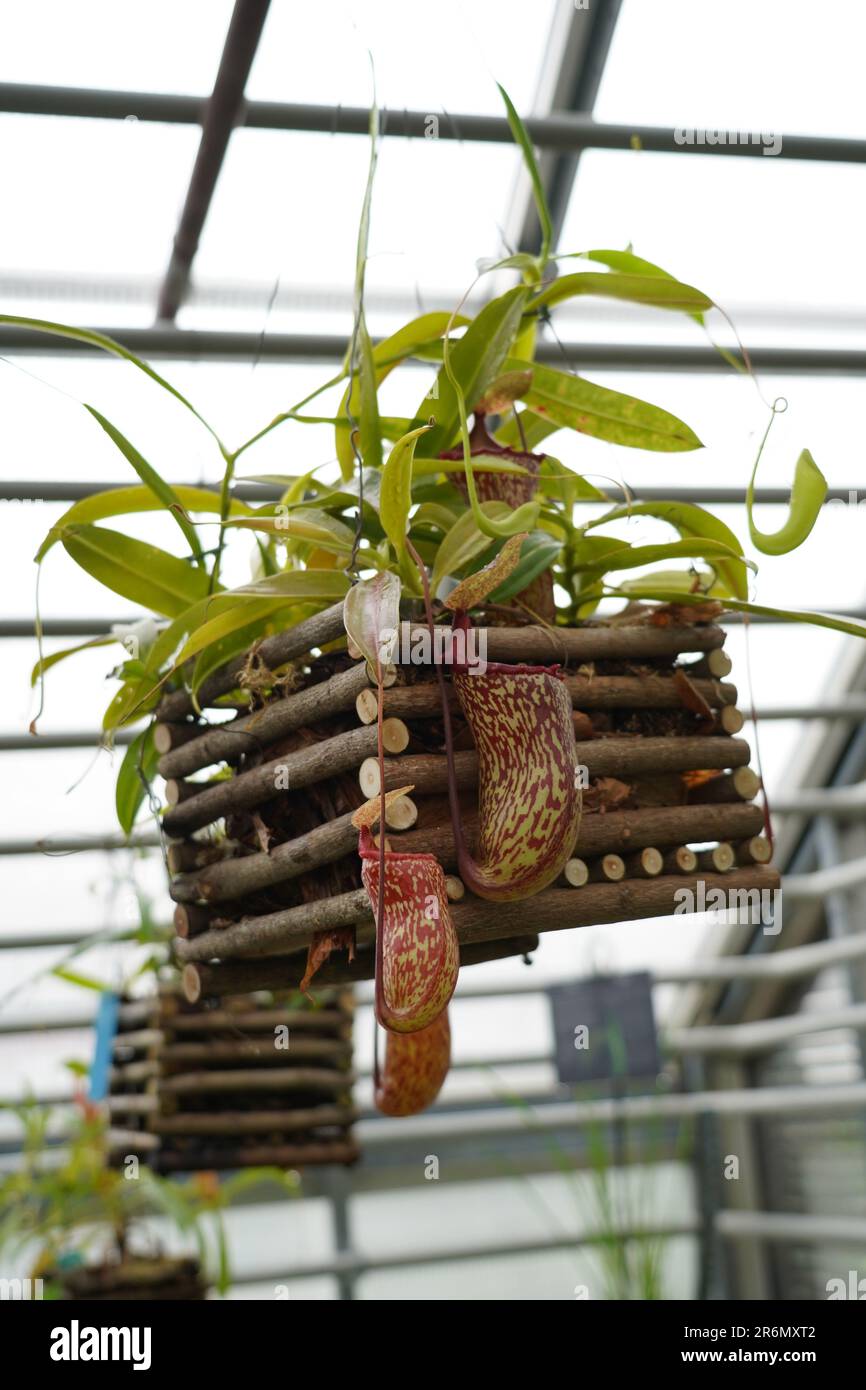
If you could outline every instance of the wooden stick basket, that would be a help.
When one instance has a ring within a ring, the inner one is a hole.
[[[59,1271],[53,1276],[61,1286],[64,1298],[76,1301],[200,1301],[207,1297],[207,1285],[202,1277],[198,1262],[194,1259],[163,1257],[154,1258],[132,1257],[119,1262]]]
[[[633,616],[571,628],[527,626],[485,628],[488,662],[559,664],[571,697],[578,758],[587,779],[577,843],[560,882],[524,902],[488,903],[466,893],[456,873],[455,848],[446,804],[447,774],[438,686],[430,667],[404,666],[389,670],[384,697],[385,787],[414,786],[414,791],[391,805],[385,833],[392,848],[433,852],[444,866],[463,964],[528,952],[538,932],[665,915],[682,909],[682,888],[709,889],[777,889],[761,808],[753,803],[760,783],[751,768],[721,628],[710,622],[660,621],[645,609]],[[304,974],[307,949],[324,933],[338,933],[337,944],[356,943],[354,959],[338,951],[318,970],[316,986],[372,978],[373,913],[362,885],[352,811],[380,790],[375,697],[363,662],[341,654],[309,656],[344,634],[340,604],[262,643],[253,657],[270,691],[266,702],[217,726],[197,717],[185,691],[170,692],[162,701],[155,735],[169,806],[164,820],[177,932],[176,949],[188,1001],[258,989],[296,989]],[[455,703],[456,769],[468,841],[475,832],[476,753]],[[208,678],[198,696],[201,709],[213,708],[249,679],[254,663],[249,654]],[[206,769],[230,764],[232,776],[201,781]],[[289,670],[290,680],[275,686],[273,674]]]
[[[108,1104],[115,1161],[136,1153],[156,1171],[164,1173],[272,1165],[289,1168],[356,1161],[359,1151],[353,1136],[352,1071],[352,992],[347,987],[323,991],[315,1007],[301,997],[229,996],[212,1009],[190,1004],[175,990],[164,990],[150,998],[122,1003],[114,1044]]]

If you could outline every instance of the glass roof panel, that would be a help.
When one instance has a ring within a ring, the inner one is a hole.
[[[866,10],[845,0],[825,0],[818,8],[809,0],[727,0],[723,6],[700,5],[691,0],[624,0],[594,112],[597,120],[683,127],[766,130],[770,132],[863,137],[863,54],[866,43]]]
[[[172,0],[149,0],[146,6],[119,5],[113,0],[28,0],[28,4],[4,6],[0,19],[0,81],[7,82],[204,95],[211,91],[232,10],[232,0],[186,0],[180,6]]]
[[[379,0],[374,6],[351,0],[334,0],[326,5],[274,5],[271,9],[246,90],[249,99],[369,106],[372,91],[369,53],[373,55],[379,107],[431,111],[502,112],[496,81],[503,83],[520,110],[529,109],[553,17],[554,0],[536,0],[529,10],[522,0],[477,0],[471,5],[445,0],[434,8],[406,4],[403,0]]]
[[[13,202],[7,205],[3,226],[4,272],[37,272],[158,274],[166,265],[199,138],[197,129],[134,121],[109,121],[4,115],[0,117],[0,181],[5,189],[18,190]]]
[[[583,154],[560,241],[562,252],[631,245],[635,252],[709,294],[735,317],[738,305],[784,307],[793,320],[799,311],[815,313],[839,323],[838,333],[854,315],[862,331],[865,279],[860,254],[863,196],[862,173],[859,166],[713,155],[594,151]],[[800,343],[781,334],[777,321],[773,340],[782,347]],[[817,249],[832,246],[832,255],[820,255],[820,274],[814,270]]]
[[[194,267],[197,282],[222,278],[281,286],[350,286],[354,278],[357,230],[367,173],[368,145],[362,137],[241,130],[232,139]],[[385,289],[402,291],[410,317],[416,300],[444,290],[459,297],[475,279],[475,258],[499,253],[502,244],[500,228],[518,159],[513,149],[442,141],[384,139],[381,145],[373,198],[368,279],[371,297]],[[351,325],[351,310],[344,294],[339,329],[345,333]]]

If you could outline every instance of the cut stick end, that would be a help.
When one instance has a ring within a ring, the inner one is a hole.
[[[722,648],[718,648],[707,653],[706,660],[707,667],[711,674],[717,678],[722,678],[731,673],[733,663],[730,658]]]
[[[620,881],[625,875],[625,865],[623,860],[618,854],[606,854],[601,861],[601,870],[605,878],[611,881]]]
[[[699,856],[699,863],[704,870],[726,873],[733,868],[735,861],[735,853],[733,847],[727,843],[721,843]]]
[[[734,705],[726,704],[721,707],[718,713],[718,726],[726,733],[732,735],[737,734],[744,728],[745,718],[741,711]]]
[[[465,887],[462,880],[458,877],[454,875],[446,875],[445,879],[446,895],[449,901],[454,902],[460,901],[465,896]]]
[[[170,722],[159,722],[154,726],[153,737],[153,743],[156,753],[162,756],[207,733],[207,727],[200,723],[188,721],[174,723]]]
[[[184,996],[188,1003],[195,1004],[199,1002],[203,993],[202,982],[199,967],[193,963],[188,963],[183,968],[181,979],[181,983]]]
[[[566,882],[573,887],[582,887],[588,882],[589,872],[586,862],[579,858],[572,858],[567,861],[563,871]]]
[[[668,871],[673,873],[692,874],[696,871],[698,862],[696,853],[687,846],[680,846],[671,851],[665,858],[664,866]]]
[[[769,864],[772,857],[772,846],[769,840],[763,836],[755,836],[737,846],[737,863],[744,865],[755,863],[760,864]]]
[[[183,783],[176,779],[168,779],[165,784],[165,799],[168,806],[172,807],[179,804],[183,795],[182,789]]]
[[[755,771],[746,765],[736,769],[732,774],[732,782],[735,790],[740,798],[744,800],[752,800],[757,795],[761,788],[761,780]]]
[[[375,691],[370,688],[365,688],[358,695],[356,699],[356,711],[361,722],[366,725],[374,723],[377,717],[377,696]]]
[[[153,745],[157,754],[163,755],[171,751],[172,745],[172,726],[167,724],[157,724],[154,729],[153,734]]]
[[[166,859],[168,870],[171,875],[176,875],[184,872],[188,857],[185,842],[180,841],[167,846]]]
[[[637,872],[646,877],[655,877],[661,874],[664,863],[662,853],[656,847],[647,847],[640,851],[634,858],[634,867]],[[633,867],[629,861],[629,868]]]
[[[378,761],[375,757],[368,757],[361,765],[359,772],[359,783],[362,791],[367,799],[372,798],[379,795],[381,788]]]
[[[385,750],[390,754],[398,754],[404,752],[408,745],[410,737],[408,727],[401,719],[392,716],[383,720],[382,733],[382,739]]]
[[[589,877],[591,882],[619,882],[625,877],[626,871],[625,863],[621,856],[615,853],[609,853],[604,855],[589,867]]]
[[[418,808],[415,802],[408,796],[402,796],[386,807],[385,819],[387,827],[394,830],[406,830],[415,825],[418,819]]]

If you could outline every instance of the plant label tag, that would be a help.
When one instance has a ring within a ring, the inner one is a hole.
[[[642,972],[615,977],[599,977],[548,987],[552,1009],[555,1044],[555,1059],[559,1081],[563,1084],[655,1077],[660,1068],[650,975]]]
[[[95,1031],[94,1054],[90,1072],[89,1099],[94,1102],[99,1102],[105,1099],[108,1093],[113,1044],[117,1030],[120,1000],[118,995],[106,991],[101,994],[95,1021]]]

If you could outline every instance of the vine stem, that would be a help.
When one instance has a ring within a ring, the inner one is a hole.
[[[461,864],[466,854],[466,848],[460,815],[450,706],[443,672],[440,664],[434,660],[434,668],[439,689],[443,718],[448,776],[448,798],[455,844]],[[429,577],[426,566],[407,536],[406,541],[407,551],[419,571],[423,591],[426,620],[431,643],[431,653],[435,652],[435,637]]]
[[[377,646],[376,659],[377,697],[377,754],[380,788],[379,833],[379,875],[376,912],[376,974],[375,978],[376,1014],[380,1014],[384,996],[384,984],[382,976],[384,939],[386,804],[383,726],[383,702],[384,694],[381,656]],[[380,1081],[378,1049],[378,1024],[374,1017],[374,1091],[378,1090]]]
[[[211,572],[209,584],[209,592],[213,594],[219,579],[222,557],[225,545],[226,524],[229,516],[231,501],[231,485],[233,480],[237,454],[223,451],[225,466],[220,492],[220,517],[218,539],[215,553],[214,564]]]

